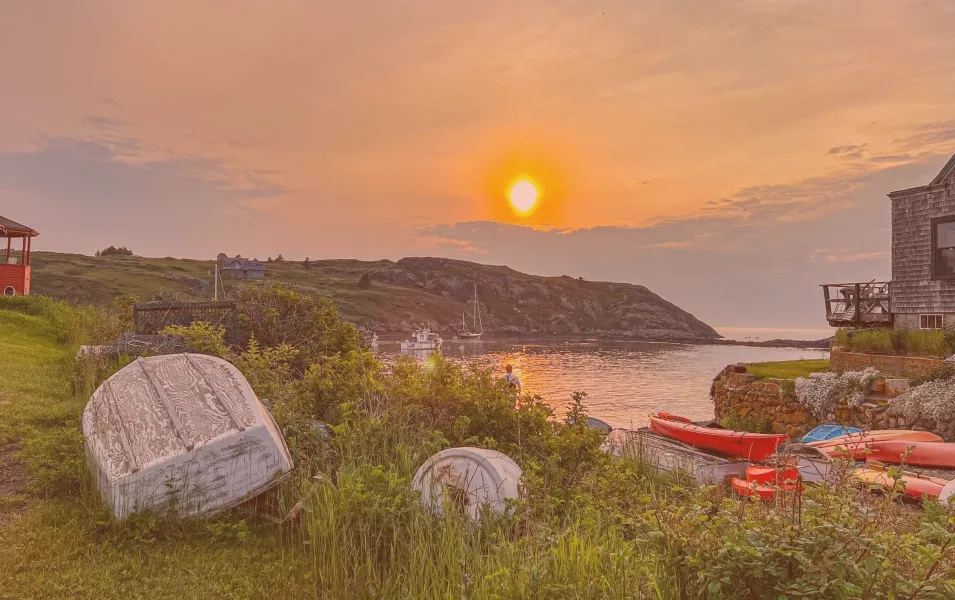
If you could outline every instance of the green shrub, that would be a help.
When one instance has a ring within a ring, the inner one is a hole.
[[[719,424],[726,429],[758,433],[773,433],[772,422],[770,419],[751,413],[744,417],[734,413],[718,421]]]
[[[162,334],[183,337],[187,350],[194,353],[205,354],[222,358],[228,353],[228,348],[224,342],[225,330],[222,326],[214,326],[207,322],[197,321],[188,326],[176,325],[167,326],[162,330]]]
[[[948,330],[875,329],[857,331],[850,335],[841,331],[837,335],[837,345],[845,347],[854,352],[874,354],[940,357],[950,356],[955,350],[953,343],[955,339],[955,332]]]

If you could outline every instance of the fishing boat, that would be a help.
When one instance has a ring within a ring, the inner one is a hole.
[[[474,299],[468,302],[474,304],[474,311],[471,315],[472,319],[472,327],[469,331],[467,325],[465,318],[467,313],[462,313],[462,330],[458,337],[464,340],[479,340],[483,334],[483,326],[480,313],[480,305],[478,300],[476,284],[474,286]]]
[[[867,461],[866,467],[855,469],[852,474],[853,478],[862,483],[881,487],[885,489],[891,489],[896,486],[896,490],[902,492],[903,496],[909,499],[921,501],[925,495],[930,498],[939,498],[945,489],[950,486],[950,482],[943,479],[928,476],[909,471],[900,472],[897,479],[886,470],[885,465],[878,461]]]
[[[831,456],[839,458],[864,459],[868,452],[869,447],[873,442],[893,441],[913,443],[920,442],[936,443],[944,441],[941,437],[931,432],[908,430],[874,430],[861,433],[842,436],[823,441],[809,443],[808,446],[814,447]]]
[[[436,333],[431,332],[429,328],[415,330],[410,340],[405,340],[401,342],[400,347],[402,351],[411,351],[436,350],[440,348],[444,340]]]
[[[776,449],[788,439],[785,434],[762,434],[699,426],[686,418],[666,413],[650,414],[650,430],[655,433],[676,440],[728,457],[746,459],[752,461],[762,461],[776,452]]]
[[[955,443],[943,442],[913,442],[893,440],[894,441],[875,441],[868,444],[869,458],[888,463],[897,464],[904,464],[923,467],[931,467],[955,469]]]

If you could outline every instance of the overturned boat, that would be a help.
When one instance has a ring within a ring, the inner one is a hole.
[[[171,512],[179,516],[196,516],[232,507],[268,489],[291,471],[293,464],[286,443],[270,412],[256,396],[244,376],[231,364],[219,358],[195,354],[177,354],[138,359],[106,380],[93,394],[83,414],[83,431],[89,463],[105,505],[120,519],[138,511]]]

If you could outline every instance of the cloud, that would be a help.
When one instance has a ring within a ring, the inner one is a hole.
[[[847,170],[788,184],[749,187],[711,204],[692,217],[662,220],[640,227],[612,226],[550,230],[486,221],[439,225],[420,230],[421,237],[457,241],[472,254],[481,250],[481,262],[505,263],[519,270],[555,276],[563,274],[595,280],[620,280],[645,285],[706,321],[725,324],[771,323],[794,327],[820,327],[826,324],[818,284],[834,280],[859,281],[889,278],[889,191],[929,182],[945,159],[944,155],[863,171]],[[444,245],[452,257],[468,258],[467,253],[455,254],[453,246]],[[820,240],[839,240],[839,246],[820,246]]]
[[[120,136],[116,138],[94,140],[58,137],[42,139],[40,146],[30,151],[0,153],[0,191],[8,197],[25,199],[17,209],[16,214],[42,232],[41,247],[92,252],[91,243],[115,240],[140,252],[161,255],[177,254],[177,244],[186,244],[191,254],[197,246],[203,254],[214,250],[215,240],[232,237],[259,218],[263,226],[268,220],[255,210],[258,202],[277,199],[288,191],[265,176],[250,171],[232,169],[213,159],[197,157],[175,157],[160,159],[145,159],[129,156],[142,146],[141,141]]]

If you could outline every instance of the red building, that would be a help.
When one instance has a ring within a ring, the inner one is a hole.
[[[6,258],[0,266],[0,291],[4,295],[28,295],[30,291],[30,265],[31,239],[39,234],[36,230],[0,216],[0,240],[6,237]],[[14,250],[12,242],[17,238],[22,239],[20,252]]]

